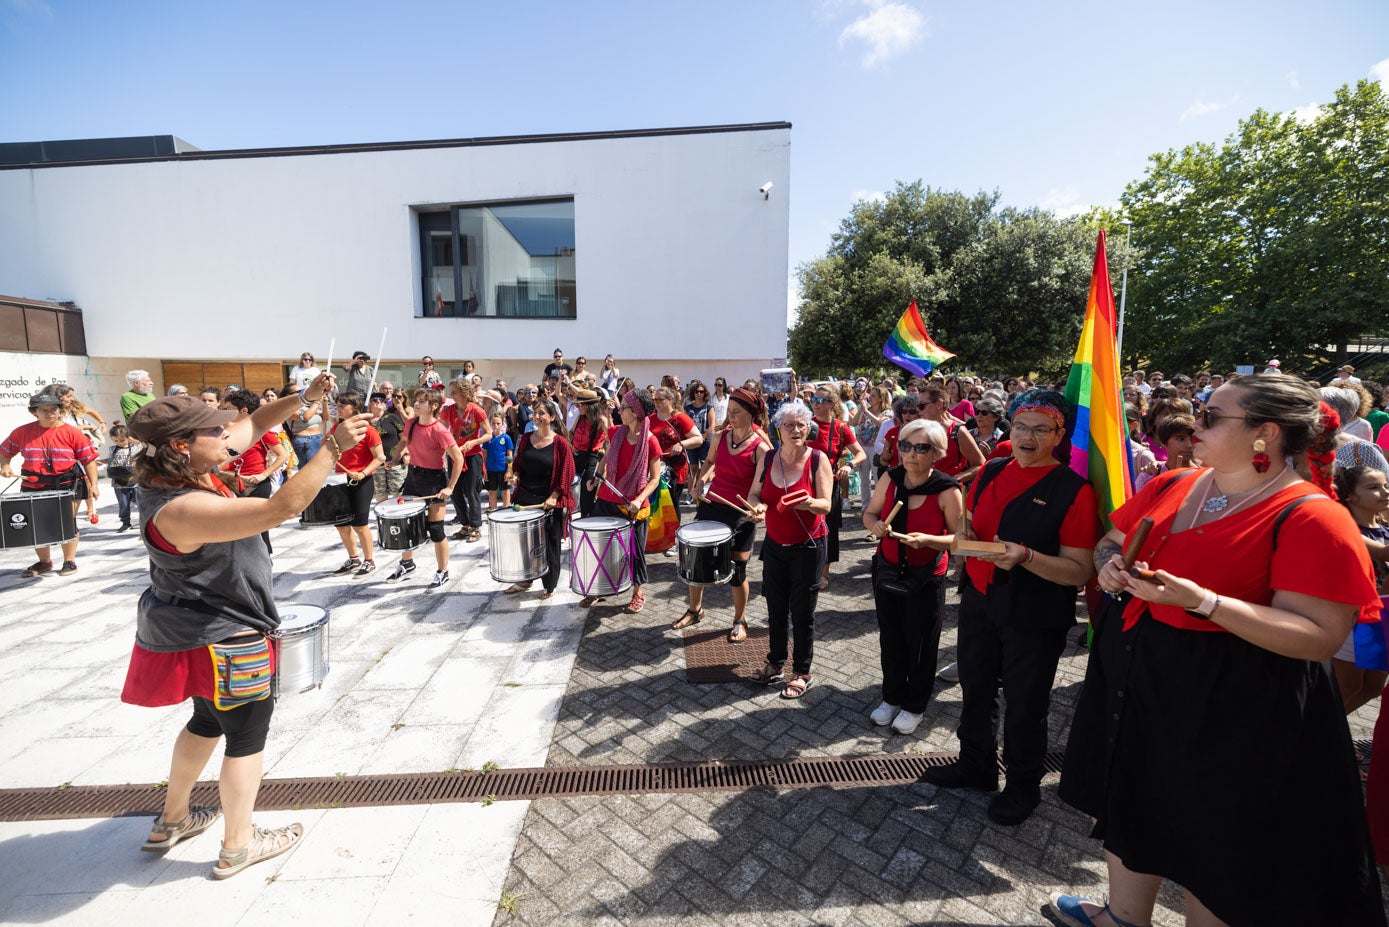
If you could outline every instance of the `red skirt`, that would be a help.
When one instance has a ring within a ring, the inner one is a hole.
[[[121,698],[125,703],[146,707],[160,707],[178,704],[192,696],[214,699],[216,692],[216,673],[211,647],[203,647],[177,652],[153,652],[136,643],[133,649]]]

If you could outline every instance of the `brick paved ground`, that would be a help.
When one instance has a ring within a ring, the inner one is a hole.
[[[1102,891],[1104,867],[1085,818],[1056,799],[1054,775],[1044,783],[1044,803],[1020,828],[1002,828],[988,821],[984,794],[943,792],[928,785],[536,800],[528,812],[505,885],[504,903],[494,924],[848,924],[1044,924],[1047,895],[1056,890]],[[686,683],[680,633],[668,628],[685,608],[685,587],[676,579],[673,559],[654,557],[646,610],[636,617],[621,612],[626,596],[591,611],[554,735],[548,765],[634,763],[851,755],[907,751],[954,751],[959,687],[939,684],[925,721],[914,737],[892,736],[870,726],[866,716],[879,700],[878,644],[867,577],[870,548],[857,530],[844,532],[843,558],[817,611],[814,685],[800,702],[783,701],[776,690],[749,685],[695,685]],[[1078,628],[1061,662],[1053,694],[1051,744],[1062,747],[1086,663]],[[722,587],[707,593],[705,627],[730,621],[731,594]],[[1157,923],[1180,924],[1181,894],[1168,886],[1160,897]],[[941,664],[954,660],[956,594],[949,593]],[[755,563],[750,621],[765,624]],[[1352,721],[1355,737],[1368,737],[1373,719],[1364,713]]]

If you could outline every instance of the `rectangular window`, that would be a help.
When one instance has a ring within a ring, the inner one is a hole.
[[[419,213],[423,317],[576,318],[574,203],[573,199],[450,207],[445,210]]]

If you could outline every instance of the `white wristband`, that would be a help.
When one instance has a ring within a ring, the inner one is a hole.
[[[1205,589],[1203,598],[1201,603],[1192,610],[1206,618],[1209,619],[1220,603],[1220,598],[1217,593],[1210,589]]]

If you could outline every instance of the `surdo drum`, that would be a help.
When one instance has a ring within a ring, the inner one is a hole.
[[[631,587],[633,583],[633,557],[634,533],[632,524],[628,519],[606,516],[595,516],[573,520],[570,525],[572,554],[571,590],[585,596],[605,596],[617,594]]]
[[[415,497],[400,497],[394,500],[386,500],[375,505],[373,509],[378,528],[378,546],[383,549],[394,550],[413,550],[428,541],[428,531],[426,517],[428,507],[426,502]]]
[[[544,576],[549,569],[545,558],[544,511],[537,509],[518,511],[511,509],[501,509],[488,514],[489,530],[489,564],[491,578],[496,581],[513,583],[533,581]]]
[[[0,497],[0,549],[32,548],[68,542],[77,537],[77,526],[72,503],[76,500],[73,492],[55,490],[4,495]]]
[[[292,696],[321,687],[329,670],[328,614],[323,608],[310,605],[289,605],[279,609],[281,620],[280,626],[268,635],[275,641],[278,651],[272,686],[272,697]]]
[[[678,559],[678,572],[681,579],[691,586],[711,586],[726,582],[732,574],[732,561],[733,531],[724,523],[712,521],[695,521],[683,526],[677,531]]]
[[[301,514],[300,523],[306,526],[343,526],[352,520],[351,507],[347,491],[347,475],[340,473],[334,473],[329,475],[324,485],[315,498]]]

